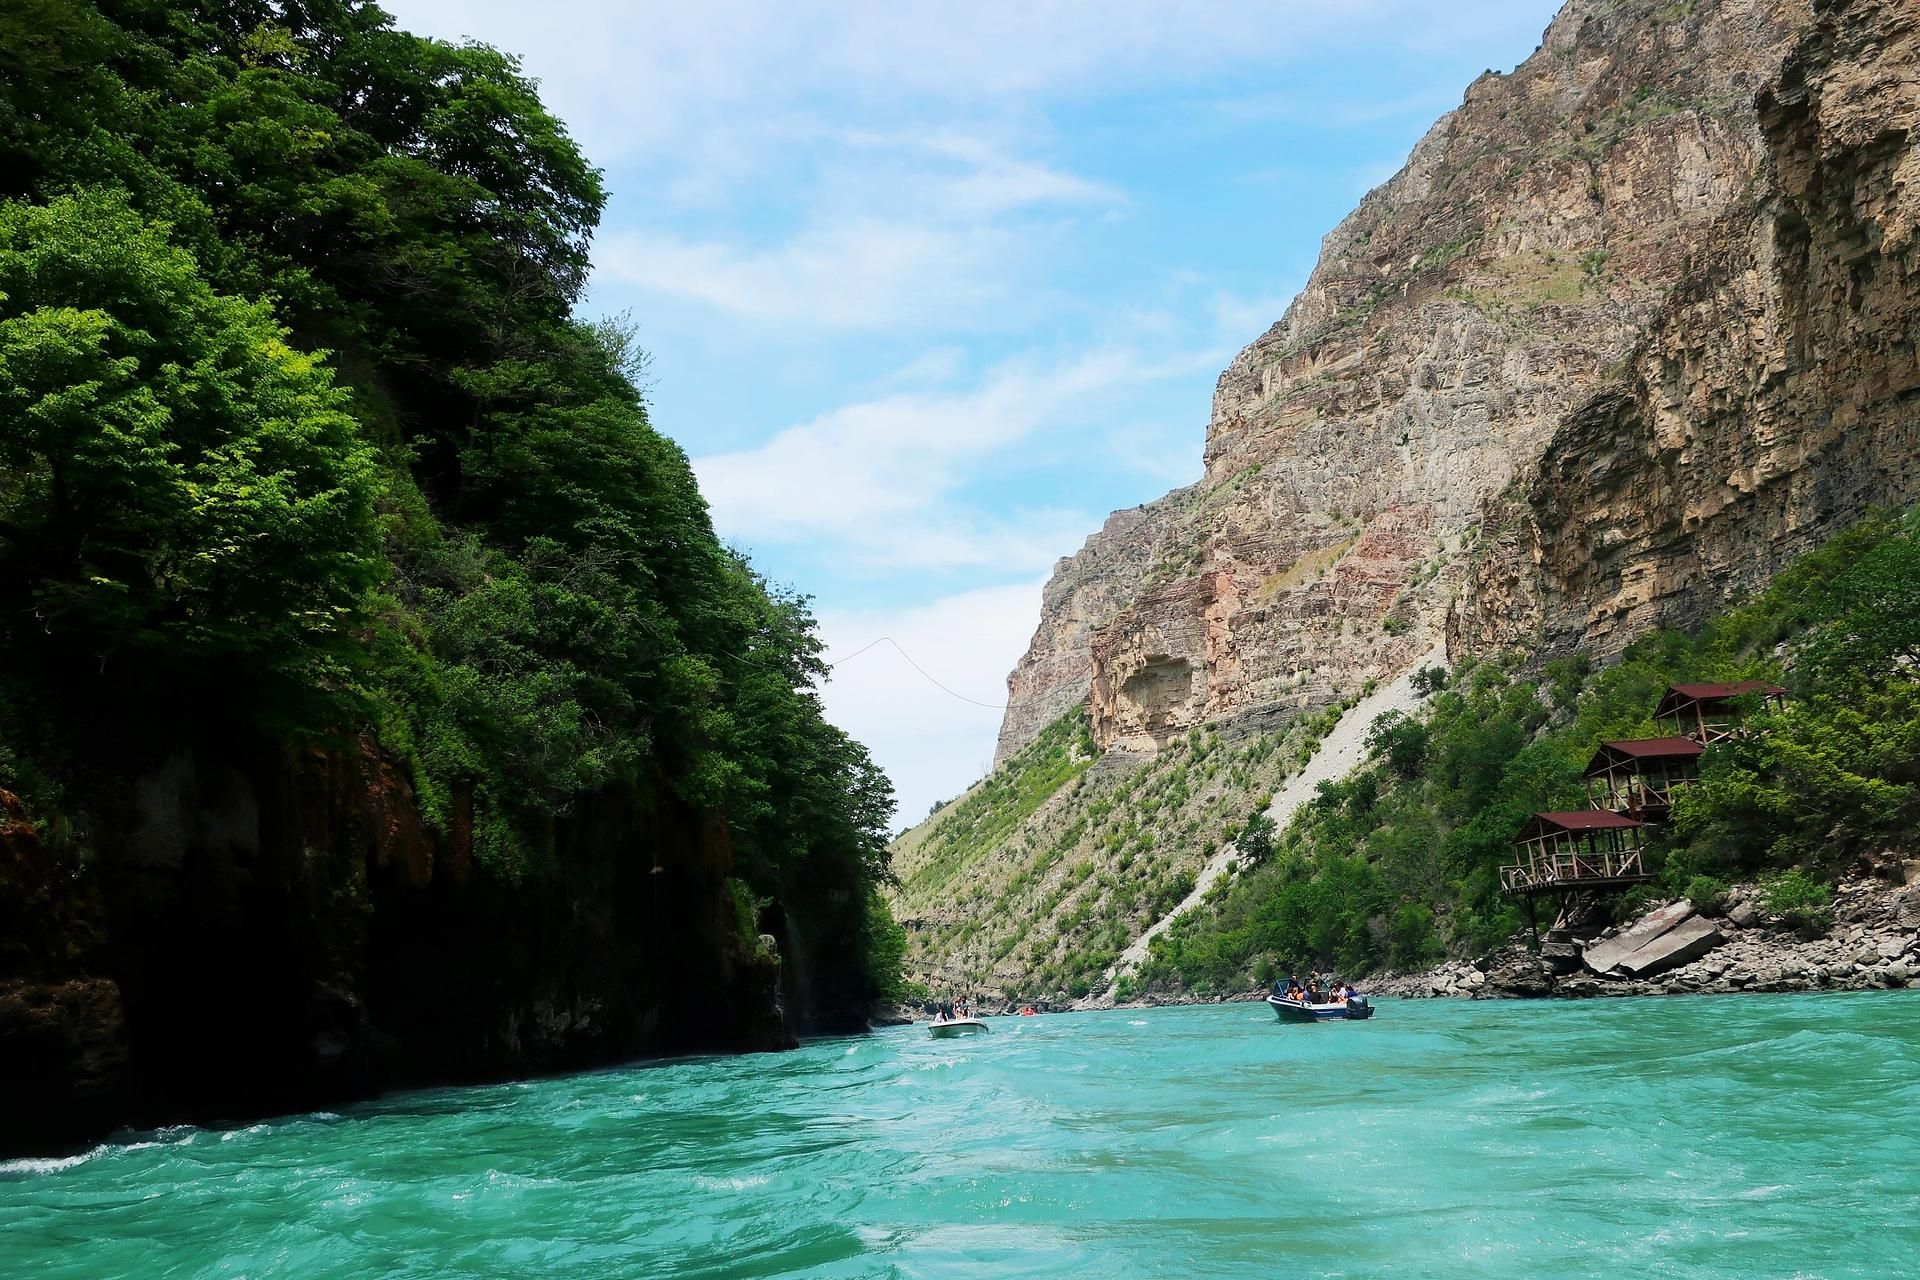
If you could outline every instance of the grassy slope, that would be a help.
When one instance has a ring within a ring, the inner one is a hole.
[[[1307,757],[1339,713],[1334,707],[1277,732],[1227,741],[1213,729],[1191,733],[1150,758],[1117,753],[1099,759],[1078,711],[1060,720],[976,787],[897,840],[892,848],[898,884],[888,905],[909,931],[908,972],[934,991],[987,987],[1037,999],[1084,996],[1125,946],[1189,891],[1201,866]]]

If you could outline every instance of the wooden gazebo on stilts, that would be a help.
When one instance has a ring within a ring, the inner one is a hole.
[[[1646,822],[1663,822],[1670,811],[1673,791],[1699,778],[1699,760],[1705,749],[1700,742],[1686,736],[1602,742],[1585,771],[1591,806]]]
[[[1522,898],[1536,951],[1540,943],[1536,901],[1544,895],[1557,898],[1556,926],[1573,918],[1582,893],[1614,890],[1653,880],[1642,861],[1643,822],[1604,810],[1535,813],[1516,840],[1521,860],[1499,868],[1502,892]]]
[[[1576,920],[1582,894],[1615,891],[1655,879],[1642,862],[1645,824],[1663,822],[1670,812],[1673,792],[1697,779],[1700,758],[1709,744],[1741,734],[1743,717],[1756,701],[1769,708],[1784,706],[1785,690],[1763,681],[1675,684],[1666,689],[1654,717],[1672,736],[1602,742],[1585,770],[1591,810],[1535,813],[1515,839],[1520,860],[1499,868],[1501,892],[1522,898],[1538,951],[1537,899],[1548,895],[1559,899],[1558,923]]]
[[[1747,701],[1756,698],[1768,709],[1778,709],[1785,704],[1786,690],[1763,681],[1749,680],[1736,682],[1675,684],[1669,687],[1656,709],[1654,718],[1662,727],[1671,726],[1677,735],[1692,738],[1703,746],[1739,734]]]
[[[1572,887],[1622,887],[1652,880],[1641,864],[1643,822],[1619,814],[1597,810],[1535,813],[1517,839],[1521,861],[1501,868],[1501,890],[1516,895],[1558,894]]]

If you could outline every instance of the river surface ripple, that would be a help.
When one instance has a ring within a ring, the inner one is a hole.
[[[990,1036],[933,1042],[922,1026],[810,1043],[796,1054],[674,1061],[528,1083],[412,1093],[364,1106],[221,1131],[185,1128],[138,1134],[73,1157],[0,1163],[0,1277],[751,1277],[1857,1277],[1920,1276],[1920,993],[1888,993],[1510,1003],[1382,1001],[1370,1024],[1281,1027],[1257,1004],[994,1020]]]

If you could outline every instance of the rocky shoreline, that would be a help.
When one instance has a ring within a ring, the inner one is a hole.
[[[1842,882],[1834,891],[1831,927],[1811,938],[1761,909],[1756,885],[1735,885],[1721,902],[1702,910],[1686,899],[1660,903],[1633,921],[1574,939],[1545,933],[1540,956],[1533,954],[1525,936],[1479,960],[1451,960],[1425,970],[1370,978],[1357,983],[1367,994],[1412,998],[1516,999],[1920,988],[1920,861],[1890,863]],[[1025,1003],[1043,1014],[1259,1001],[1264,990],[1207,995],[1150,991],[1126,1002],[979,1001],[978,1012],[988,1016],[1012,1015]],[[901,1025],[927,1020],[931,1010],[909,1005],[875,1010],[874,1026]]]
[[[1847,879],[1835,891],[1831,926],[1818,936],[1807,936],[1782,919],[1762,913],[1754,886],[1736,886],[1716,908],[1704,912],[1685,900],[1661,904],[1631,923],[1578,940],[1549,936],[1536,957],[1523,939],[1480,961],[1455,960],[1421,972],[1390,976],[1367,983],[1369,992],[1412,998],[1591,997],[1670,994],[1885,989],[1920,985],[1920,863],[1904,863],[1906,883],[1871,874]]]

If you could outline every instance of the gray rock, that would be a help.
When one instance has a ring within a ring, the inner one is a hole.
[[[1911,928],[1920,928],[1920,884],[1908,889],[1900,895],[1895,910],[1895,918],[1901,926]]]
[[[1624,959],[1693,916],[1693,907],[1690,901],[1683,899],[1654,911],[1619,934],[1588,947],[1582,957],[1587,968],[1597,974],[1606,974],[1615,969]]]
[[[1718,927],[1710,920],[1697,917],[1686,920],[1649,941],[1617,964],[1616,969],[1638,979],[1651,977],[1687,963],[1706,954],[1721,943],[1723,939]]]
[[[1570,941],[1544,943],[1541,949],[1541,960],[1550,971],[1558,975],[1567,975],[1579,970],[1581,962],[1580,952],[1577,945]]]
[[[1760,911],[1750,900],[1735,905],[1727,911],[1726,918],[1729,923],[1738,928],[1752,928],[1760,922]]]

